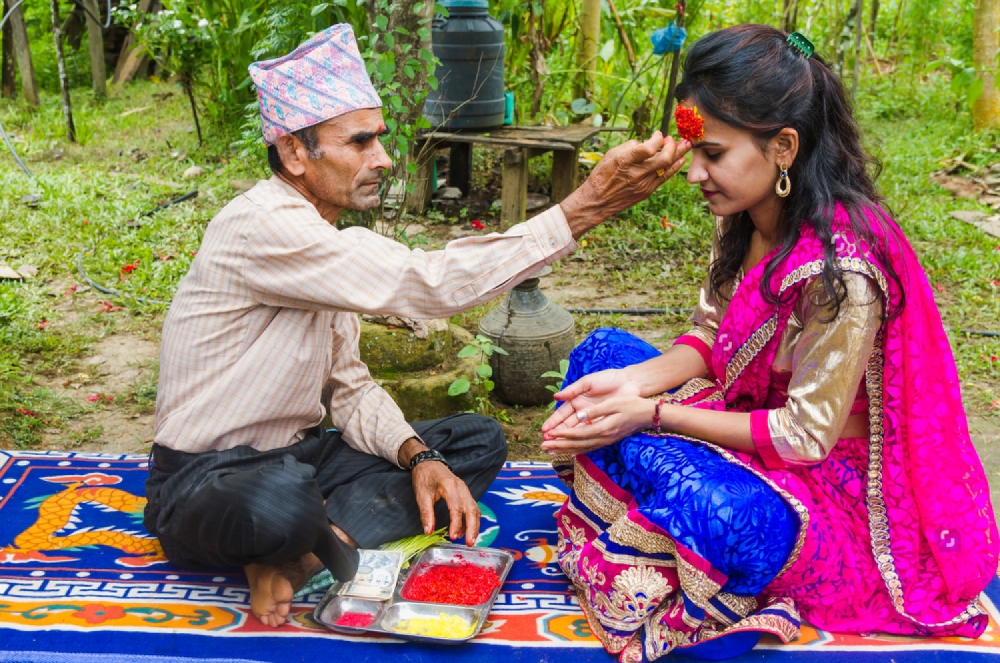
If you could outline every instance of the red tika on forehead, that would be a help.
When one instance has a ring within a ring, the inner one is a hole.
[[[704,119],[697,113],[697,107],[689,108],[678,104],[675,110],[675,119],[678,132],[680,137],[694,143],[701,139],[704,134]]]

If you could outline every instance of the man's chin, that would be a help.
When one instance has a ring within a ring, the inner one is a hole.
[[[381,203],[380,197],[377,195],[373,195],[369,196],[357,196],[347,208],[356,211],[363,212],[378,208]]]

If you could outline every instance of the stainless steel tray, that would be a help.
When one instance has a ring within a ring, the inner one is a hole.
[[[334,583],[314,610],[314,617],[317,622],[334,631],[358,635],[381,634],[412,641],[443,644],[461,644],[475,637],[481,630],[514,561],[510,553],[498,549],[442,544],[425,550],[412,565],[401,573],[392,597],[386,601],[381,601],[344,596],[339,593],[343,588],[343,583]],[[402,598],[402,591],[411,575],[430,565],[462,564],[470,563],[493,569],[499,578],[499,585],[492,593],[487,601],[479,605],[467,606],[409,601]],[[395,630],[400,621],[414,617],[436,617],[442,613],[460,618],[473,626],[469,636],[461,638],[450,638],[402,633]],[[366,627],[352,627],[335,624],[346,611],[373,615],[373,623]]]

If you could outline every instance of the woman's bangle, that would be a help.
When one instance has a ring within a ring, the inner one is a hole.
[[[656,405],[654,410],[653,423],[653,428],[657,434],[661,433],[660,425],[661,421],[660,416],[660,411],[661,407],[667,399],[665,398],[660,398]]]

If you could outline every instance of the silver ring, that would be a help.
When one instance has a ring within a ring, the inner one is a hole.
[[[585,410],[581,410],[576,413],[578,420],[578,421],[583,422],[587,420],[588,418],[587,412]]]

